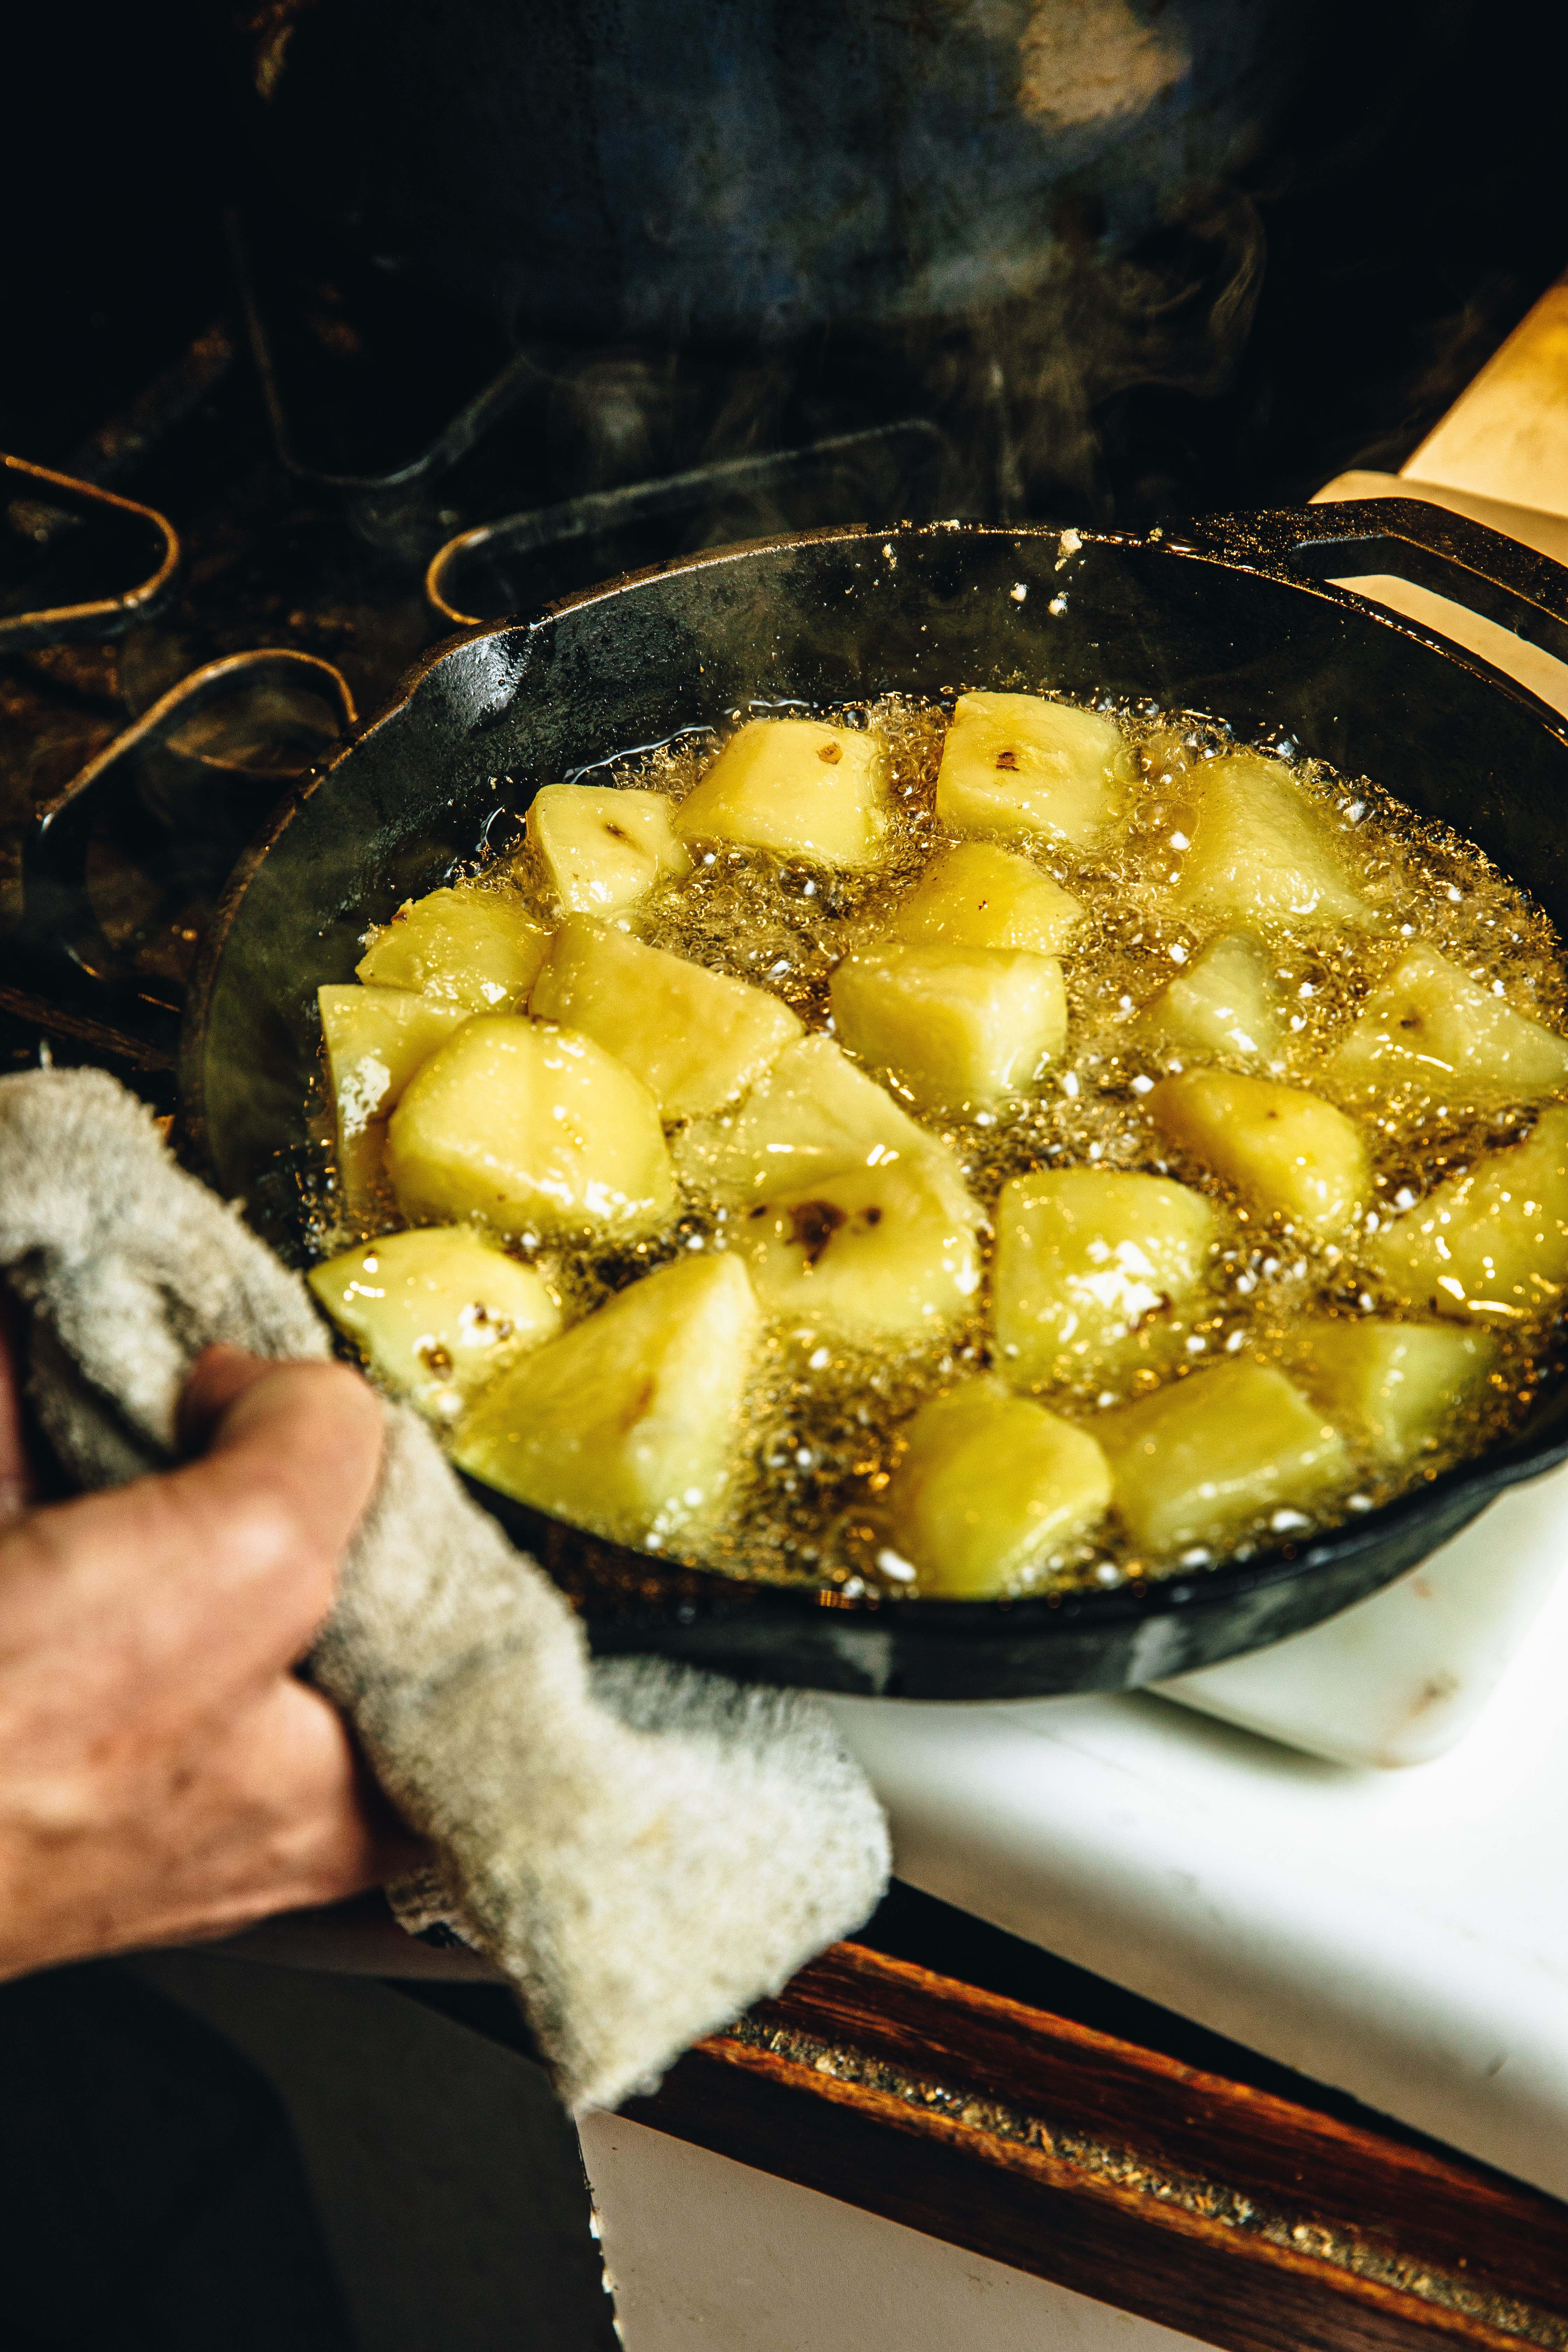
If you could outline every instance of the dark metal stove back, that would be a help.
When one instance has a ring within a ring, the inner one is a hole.
[[[1117,247],[1174,216],[1250,159],[1293,89],[1325,10],[1322,0],[1175,0],[1148,10],[1113,0],[989,0],[985,6],[893,0],[784,9],[750,0],[611,0],[589,12],[567,0],[460,0],[437,13],[402,0],[320,0],[258,16],[257,77],[268,98],[259,129],[280,188],[319,220],[349,225],[362,244],[476,296],[518,332],[577,339],[773,340],[836,323],[952,319],[1038,288],[1064,247],[1087,234]]]
[[[1390,568],[1401,514],[1418,541],[1468,530],[1426,509],[1374,508],[1260,519],[1173,539],[1083,535],[1084,555],[1059,576],[1058,534],[933,528],[820,536],[721,554],[584,595],[540,623],[475,633],[431,656],[405,695],[279,817],[242,867],[206,946],[188,1018],[184,1063],[186,1146],[221,1184],[288,1223],[287,1173],[306,1146],[303,1105],[317,1057],[316,985],[351,977],[364,930],[471,852],[497,805],[521,810],[540,782],[763,696],[828,705],[895,688],[937,696],[958,686],[1016,683],[1138,696],[1225,715],[1245,739],[1279,730],[1350,774],[1366,773],[1473,838],[1568,930],[1568,743],[1552,715],[1477,665],[1341,593],[1289,576],[1305,540],[1337,571]],[[1152,1586],[1002,1604],[863,1602],[734,1582],[594,1540],[476,1489],[579,1599],[598,1647],[660,1650],[771,1680],[927,1696],[996,1696],[1129,1685],[1191,1669],[1304,1628],[1397,1576],[1471,1518],[1500,1486],[1568,1453],[1568,1392],[1556,1391],[1512,1446],[1309,1547]],[[1552,567],[1496,596],[1527,632],[1561,649],[1568,577]],[[1477,576],[1506,571],[1508,542],[1470,531]]]

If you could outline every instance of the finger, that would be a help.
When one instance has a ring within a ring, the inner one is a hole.
[[[381,1404],[360,1375],[342,1364],[271,1364],[256,1376],[238,1377],[232,1367],[217,1367],[208,1381],[230,1381],[234,1392],[218,1415],[204,1457],[168,1479],[187,1507],[222,1522],[236,1507],[255,1517],[258,1547],[284,1561],[315,1561],[321,1591],[303,1630],[313,1633],[334,1599],[339,1564],[376,1486],[384,1432]]]
[[[256,1364],[227,1349],[208,1352],[193,1384],[192,1420],[211,1422],[205,1454],[160,1482],[185,1523],[195,1556],[223,1559],[229,1583],[243,1582],[259,1601],[269,1587],[281,1634],[294,1643],[289,1660],[299,1656],[331,1606],[341,1559],[373,1491],[380,1463],[384,1423],[378,1401],[360,1377],[342,1365]]]
[[[216,1343],[205,1349],[193,1367],[177,1409],[177,1434],[183,1450],[191,1455],[205,1451],[227,1406],[276,1366],[276,1360],[263,1358],[226,1343]]]
[[[273,1675],[302,1654],[332,1604],[341,1557],[372,1491],[379,1465],[382,1423],[376,1397],[356,1375],[339,1365],[265,1365],[218,1409],[208,1450],[198,1461],[107,1493],[35,1513],[10,1531],[0,1653],[24,1654],[29,1643],[69,1643],[74,1686],[94,1684],[99,1703],[111,1706],[103,1732],[164,1686],[213,1695]],[[222,1363],[206,1376],[215,1391],[238,1383],[238,1368]]]
[[[24,1512],[33,1498],[35,1483],[26,1448],[21,1391],[26,1322],[21,1307],[7,1286],[0,1281],[0,1527]]]

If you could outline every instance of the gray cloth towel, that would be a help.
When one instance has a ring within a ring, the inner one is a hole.
[[[552,1584],[465,1495],[424,1425],[409,1409],[387,1402],[384,1468],[345,1569],[339,1602],[308,1664],[312,1677],[352,1719],[375,1774],[404,1818],[435,1850],[434,1884],[408,1887],[405,1917],[445,1913],[517,1986],[538,2042],[569,2106],[610,2106],[653,2080],[685,2046],[781,1985],[809,1956],[864,1921],[887,1882],[888,1832],[868,1786],[816,1702],[645,1659],[591,1664],[576,1618]],[[222,1201],[176,1166],[141,1103],[100,1073],[40,1071],[0,1079],[0,1270],[30,1315],[30,1392],[65,1470],[85,1489],[110,1486],[176,1460],[176,1401],[194,1358],[219,1339],[278,1359],[325,1357],[330,1339],[307,1292]]]

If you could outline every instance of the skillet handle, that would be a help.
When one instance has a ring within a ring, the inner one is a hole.
[[[1237,567],[1288,580],[1332,580],[1368,574],[1394,574],[1469,608],[1568,664],[1568,568],[1481,523],[1417,499],[1390,499],[1333,502],[1306,509],[1209,517],[1166,530],[1164,540],[1173,551],[1210,556]]]
[[[24,929],[31,943],[106,988],[131,987],[160,1003],[168,1001],[115,950],[92,909],[86,879],[88,852],[95,821],[123,782],[127,763],[136,754],[157,746],[199,711],[246,686],[268,678],[310,686],[335,705],[344,736],[358,724],[353,692],[342,673],[324,659],[289,647],[245,651],[204,665],[181,680],[93,757],[54,798],[37,810],[23,845]]]

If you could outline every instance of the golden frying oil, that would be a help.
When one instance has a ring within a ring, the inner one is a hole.
[[[1228,1235],[1182,1362],[1134,1372],[1116,1388],[1039,1391],[1042,1402],[1091,1424],[1094,1411],[1239,1354],[1278,1360],[1303,1313],[1363,1317],[1374,1307],[1350,1243],[1333,1244],[1242,1209],[1191,1168],[1170,1169],[1141,1103],[1151,1077],[1179,1064],[1154,1056],[1133,1026],[1141,1011],[1224,925],[1199,923],[1173,901],[1203,761],[1237,747],[1222,721],[1143,707],[1115,711],[1137,752],[1141,781],[1125,836],[1091,856],[1049,843],[1008,842],[1084,904],[1088,918],[1064,962],[1070,1015],[1067,1055],[1033,1093],[967,1118],[942,1119],[901,1105],[955,1151],[988,1218],[1005,1181],[1037,1168],[1083,1164],[1179,1174],[1223,1203]],[[682,1542],[680,1556],[736,1575],[909,1592],[913,1588],[879,1519],[879,1500],[902,1452],[902,1432],[918,1405],[992,1362],[983,1297],[971,1323],[906,1353],[769,1339],[742,1418],[737,1467],[723,1510]],[[1335,826],[1355,886],[1383,919],[1375,932],[1268,929],[1264,938],[1290,1010],[1281,1080],[1307,1087],[1373,988],[1417,937],[1548,1026],[1563,1028],[1568,985],[1556,933],[1539,908],[1468,841],[1405,808],[1372,782],[1291,756],[1296,781]],[[933,792],[948,714],[942,706],[890,696],[832,718],[877,729],[887,743],[893,814],[886,858],[868,873],[839,874],[752,850],[716,850],[626,918],[644,940],[776,993],[814,1030],[831,1028],[827,982],[840,957],[876,938],[933,857],[957,839],[936,820]],[[1533,1111],[1455,1118],[1429,1100],[1393,1097],[1362,1118],[1376,1168],[1370,1230],[1533,1118]],[[1390,1475],[1366,1471],[1356,1489],[1292,1528],[1293,1543],[1431,1478],[1516,1425],[1551,1372],[1553,1332],[1505,1332],[1488,1397],[1458,1416],[1442,1446]],[[549,1263],[572,1319],[683,1250],[726,1247],[726,1213],[692,1200],[674,1232],[633,1248],[555,1253]],[[1041,1564],[1029,1591],[1116,1584],[1206,1561],[1139,1559],[1112,1520],[1098,1538]],[[688,738],[595,775],[683,799],[715,755],[717,737]],[[558,915],[526,849],[476,877],[476,886],[514,892],[538,920]],[[327,1198],[315,1237],[322,1251],[350,1239]],[[1243,1556],[1279,1538],[1262,1524],[1227,1555]],[[398,1222],[390,1200],[376,1231]]]

